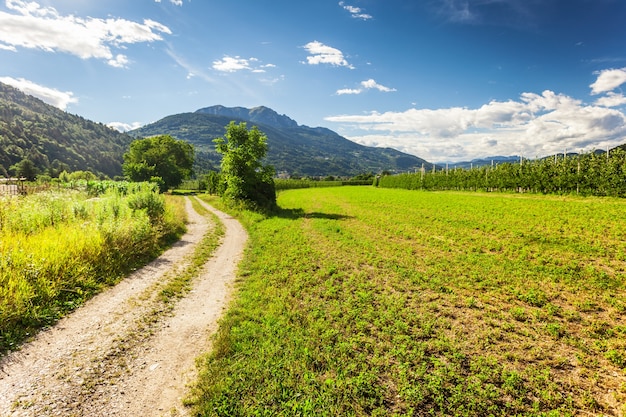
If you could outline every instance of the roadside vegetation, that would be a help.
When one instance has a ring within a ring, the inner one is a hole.
[[[276,205],[276,191],[273,177],[275,172],[271,165],[264,165],[262,161],[268,151],[267,138],[255,125],[249,131],[245,122],[237,124],[233,120],[226,128],[226,136],[214,140],[217,152],[222,155],[220,174],[213,177],[215,191],[230,205],[239,205],[259,211],[275,209]]]
[[[0,197],[0,354],[12,349],[40,328],[51,324],[105,287],[116,283],[125,275],[157,256],[164,248],[179,238],[184,233],[186,216],[183,199],[160,195],[154,183],[96,182],[85,182],[79,190],[61,187],[25,196]]]
[[[394,415],[399,416],[626,415],[626,288],[625,200],[616,199],[482,193],[427,192],[361,187],[337,187],[282,191],[278,196],[279,210],[271,217],[248,211],[237,213],[250,232],[250,248],[241,266],[238,294],[221,324],[212,352],[202,359],[200,379],[190,399],[197,415],[245,416],[254,415],[308,416]]]

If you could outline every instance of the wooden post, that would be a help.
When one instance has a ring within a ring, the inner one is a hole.
[[[580,157],[579,155],[577,166],[577,194],[579,194],[579,190],[580,174]]]

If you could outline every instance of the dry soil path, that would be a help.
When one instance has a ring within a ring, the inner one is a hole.
[[[210,334],[217,329],[217,321],[228,302],[236,272],[236,266],[242,255],[247,237],[245,230],[235,219],[202,203],[224,222],[226,231],[220,246],[193,283],[192,290],[176,303],[174,310],[164,315],[156,296],[163,282],[189,263],[189,255],[212,226],[206,218],[197,214],[187,198],[188,231],[179,242],[150,264],[130,276],[114,287],[98,295],[50,329],[41,333],[19,351],[5,357],[0,363],[0,416],[172,416],[187,415],[182,403],[186,390],[186,385],[195,379],[195,357],[210,349]]]

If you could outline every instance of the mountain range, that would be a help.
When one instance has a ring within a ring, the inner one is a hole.
[[[142,137],[165,134],[188,141],[195,146],[197,164],[200,170],[213,169],[219,166],[220,156],[215,150],[213,139],[223,137],[230,121],[245,122],[249,128],[256,126],[267,136],[268,150],[266,162],[274,166],[277,172],[292,176],[352,176],[368,172],[376,173],[386,170],[391,172],[413,170],[423,167],[429,168],[433,165],[420,158],[389,148],[377,148],[364,146],[351,141],[328,129],[320,127],[314,128],[302,125],[285,115],[281,115],[269,108],[262,106],[249,109],[241,107],[226,107],[217,105],[200,109],[194,112],[172,115],[155,122],[129,132],[131,136]]]

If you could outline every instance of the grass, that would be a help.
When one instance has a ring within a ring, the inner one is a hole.
[[[153,193],[149,186],[140,187],[122,192],[113,188],[96,198],[92,198],[84,192],[66,191],[47,192],[21,198],[2,198],[0,204],[0,354],[15,348],[24,340],[41,328],[51,324],[105,287],[116,283],[125,275],[155,257],[184,232],[185,213],[182,199],[169,198]]]
[[[250,232],[250,247],[241,266],[238,296],[220,325],[213,352],[201,360],[201,376],[191,399],[197,415],[359,416],[364,415],[424,416],[429,415],[480,416],[610,414],[626,414],[626,292],[625,288],[626,248],[623,200],[495,194],[434,193],[384,189],[342,187],[285,191],[279,194],[280,211],[271,218],[248,212],[238,213]]]

